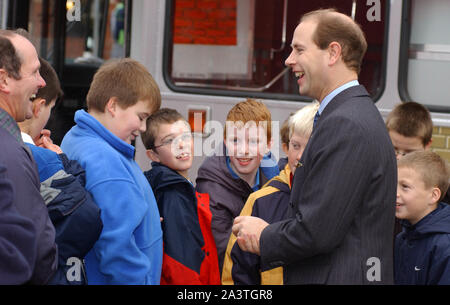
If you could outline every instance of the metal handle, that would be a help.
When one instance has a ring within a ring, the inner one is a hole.
[[[270,53],[270,58],[273,59],[274,55],[274,53],[283,51],[284,50],[286,41],[286,36],[287,18],[287,14],[288,0],[284,0],[283,17],[282,36],[281,46],[279,48],[275,49],[276,48],[271,48]]]
[[[173,83],[177,86],[191,87],[206,88],[219,89],[232,90],[236,90],[250,92],[263,92],[263,91],[268,89],[285,74],[289,71],[290,67],[286,67],[277,75],[269,82],[265,85],[260,87],[252,87],[230,86],[223,85],[207,84],[198,83],[184,82],[175,82]]]

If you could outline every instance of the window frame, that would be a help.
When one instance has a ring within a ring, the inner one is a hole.
[[[410,16],[411,4],[411,0],[404,0],[402,3],[402,15],[400,39],[399,58],[398,88],[398,91],[402,102],[414,101],[410,96],[408,90],[408,81],[409,55],[410,40],[411,30],[411,20]],[[425,107],[431,112],[446,113],[450,113],[450,106],[444,106],[424,104],[420,103]]]

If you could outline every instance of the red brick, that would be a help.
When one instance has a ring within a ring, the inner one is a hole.
[[[185,18],[199,20],[204,19],[208,16],[207,15],[205,12],[195,9],[193,10],[187,10],[184,12],[184,16]]]
[[[236,45],[237,43],[236,36],[232,36],[234,37],[223,37],[217,38],[216,43],[218,45]]]
[[[193,39],[189,37],[181,36],[174,36],[173,41],[173,43],[184,44],[189,44],[193,43]]]
[[[214,9],[218,7],[218,1],[216,0],[198,0],[196,6],[197,8],[202,9]]]
[[[195,0],[177,0],[176,3],[176,9],[190,8],[194,8],[195,6]]]
[[[226,10],[213,10],[208,13],[208,17],[211,19],[223,19],[228,17],[228,11]]]
[[[184,18],[175,18],[174,22],[174,26],[177,27],[191,27],[192,25],[192,21]]]
[[[197,29],[208,29],[215,28],[217,27],[217,23],[212,21],[196,21],[194,24],[194,28]]]
[[[220,1],[220,7],[223,8],[231,8],[235,9],[237,5],[236,0],[224,0]]]

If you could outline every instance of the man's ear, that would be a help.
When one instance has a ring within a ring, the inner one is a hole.
[[[8,80],[9,76],[8,72],[4,69],[0,69],[0,91],[4,93],[9,94],[10,92],[10,90],[8,86]]]
[[[116,113],[117,108],[118,106],[116,97],[111,97],[108,101],[105,107],[105,112],[111,114],[112,117],[114,117]]]
[[[44,108],[46,101],[46,100],[42,98],[38,98],[33,101],[32,106],[33,116],[37,118],[38,118],[41,112],[43,106]]]
[[[160,160],[158,154],[152,149],[147,149],[146,152],[146,156],[147,154],[148,158],[155,162],[160,162]]]
[[[334,65],[339,59],[341,57],[342,49],[341,45],[338,42],[334,41],[330,43],[328,47],[329,59],[329,65]]]

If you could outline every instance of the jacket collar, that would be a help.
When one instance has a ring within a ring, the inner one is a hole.
[[[75,121],[80,128],[87,130],[96,134],[118,151],[124,155],[129,158],[134,158],[135,148],[131,145],[122,140],[112,133],[107,129],[96,119],[84,110],[78,110],[75,114]]]

